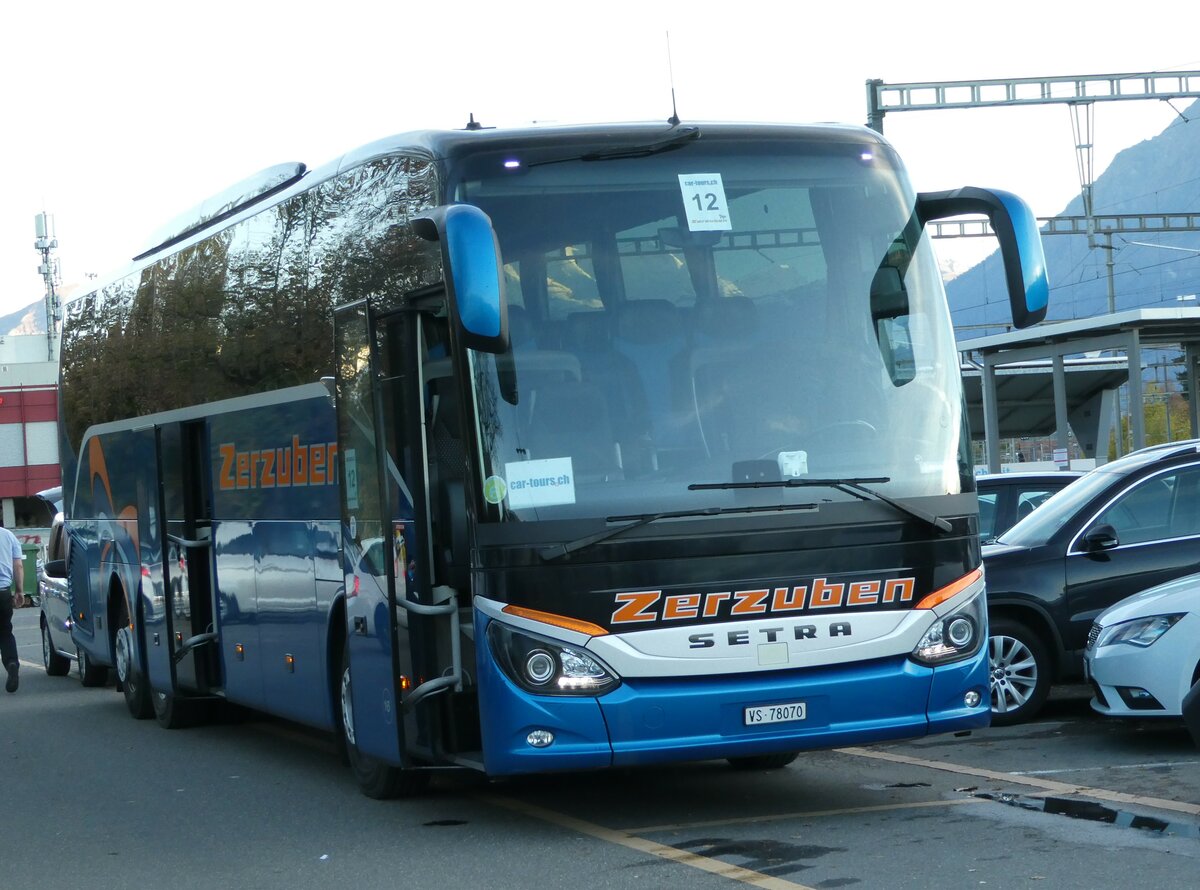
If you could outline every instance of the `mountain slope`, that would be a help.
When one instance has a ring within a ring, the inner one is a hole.
[[[1121,151],[1093,185],[1096,214],[1171,213],[1200,212],[1200,100],[1189,107],[1158,136]],[[1200,232],[1113,235],[1115,307],[1118,311],[1131,308],[1177,306],[1177,296],[1200,294]],[[1091,317],[1109,311],[1105,250],[1089,250],[1085,235],[1054,235],[1043,238],[1051,291],[1048,321]],[[960,340],[995,332],[1011,325],[999,255],[995,254],[947,284],[948,299]],[[1082,214],[1082,200],[1078,197],[1059,212],[1062,216]],[[1161,246],[1151,247],[1131,242],[1153,243]],[[996,326],[992,329],[979,329],[978,325]]]

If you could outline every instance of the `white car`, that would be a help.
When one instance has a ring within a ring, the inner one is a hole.
[[[1193,574],[1149,589],[1125,599],[1101,613],[1090,630],[1085,657],[1085,669],[1095,694],[1091,706],[1102,714],[1123,717],[1181,716],[1182,699],[1200,678],[1200,574]]]

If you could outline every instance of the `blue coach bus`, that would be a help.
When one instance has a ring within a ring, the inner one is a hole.
[[[62,457],[73,631],[85,683],[102,683],[113,668],[131,714],[172,728],[200,721],[215,702],[228,701],[338,733],[362,791],[378,798],[411,792],[447,765],[498,775],[720,758],[739,766],[783,767],[801,750],[969,729],[988,724],[987,629],[972,466],[955,342],[926,221],[966,213],[986,212],[1001,242],[1015,325],[1030,325],[1045,315],[1046,287],[1039,237],[1030,210],[1011,194],[976,189],[915,195],[890,145],[869,129],[845,126],[630,124],[414,133],[365,146],[320,169],[281,164],[213,198],[162,231],[126,268],[68,306],[62,345]]]

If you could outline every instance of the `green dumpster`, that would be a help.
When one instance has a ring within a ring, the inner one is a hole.
[[[41,547],[37,544],[23,543],[24,593],[27,597],[32,597],[36,601],[38,589],[37,564],[38,557]]]

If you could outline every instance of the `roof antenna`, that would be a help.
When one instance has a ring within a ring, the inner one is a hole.
[[[669,29],[666,33],[669,75],[672,103],[672,113],[667,122],[673,127],[677,126],[681,123],[677,113],[673,77],[673,69],[671,56]]]
[[[471,131],[483,129],[482,125],[473,118],[473,113],[469,113],[469,120],[465,127],[466,130]]]

